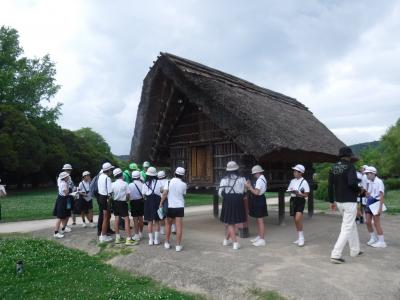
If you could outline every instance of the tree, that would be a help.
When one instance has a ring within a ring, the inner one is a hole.
[[[42,118],[49,122],[55,122],[59,116],[61,104],[57,104],[54,108],[49,108],[43,105],[44,102],[48,102],[57,92],[60,86],[55,83],[55,76],[56,72],[54,63],[50,59],[49,55],[39,58],[30,59],[22,56],[23,50],[19,44],[19,36],[17,30],[3,26],[0,29],[0,104],[12,105],[17,109],[25,114],[29,119],[34,118]]]
[[[382,175],[392,177],[399,177],[400,175],[399,165],[400,159],[400,118],[396,123],[396,124],[390,127],[385,134],[381,137],[381,146],[383,151],[381,162],[381,166],[382,170],[381,171]]]

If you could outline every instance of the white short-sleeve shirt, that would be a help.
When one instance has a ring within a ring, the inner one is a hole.
[[[100,195],[107,196],[111,194],[112,190],[112,184],[111,180],[109,176],[103,173],[99,175],[98,182],[98,192]]]
[[[143,198],[142,193],[143,184],[142,181],[138,180],[134,180],[133,182],[129,184],[129,190],[130,200],[139,200]]]
[[[152,194],[152,192],[153,190],[155,194],[159,196],[161,196],[161,190],[163,187],[161,184],[163,183],[158,180],[151,180],[153,181],[146,183],[146,181],[143,185],[142,190],[142,194],[147,196]]]
[[[308,193],[310,192],[310,188],[308,182],[302,177],[300,178],[296,178],[292,179],[288,187],[288,191],[301,191],[303,188],[303,193]],[[295,193],[291,193],[292,198],[293,197],[297,197]]]
[[[267,183],[266,179],[264,175],[260,175],[258,179],[256,180],[255,189],[261,190],[260,191],[260,195],[263,195],[267,190]]]
[[[66,181],[62,180],[61,179],[58,183],[58,193],[60,196],[64,196],[68,195],[68,183]],[[66,190],[67,194],[65,192]]]
[[[170,182],[166,181],[164,187],[164,191],[168,191],[168,208],[179,208],[184,207],[185,202],[184,199],[184,195],[186,195],[187,188],[187,184],[183,182],[180,178],[174,178],[169,181]]]
[[[228,193],[242,194],[245,193],[245,187],[246,181],[244,177],[239,177],[235,175],[234,175],[230,177],[226,177],[222,178],[220,184],[218,193],[221,198],[223,192]]]
[[[114,182],[112,183],[112,187],[113,199],[116,201],[126,201],[129,194],[129,190],[128,185],[121,177]]]
[[[159,183],[160,181],[161,189],[161,193],[163,192],[166,182],[167,184],[169,180],[166,178],[162,179],[158,179]]]
[[[91,181],[87,182],[83,180],[79,183],[78,190],[83,193],[85,193],[88,195],[83,197],[88,203],[91,199],[91,196],[89,192],[90,190],[90,182]]]
[[[382,180],[380,178],[376,177],[375,177],[374,181],[369,180],[368,183],[368,187],[367,191],[370,195],[372,197],[376,199],[380,199],[380,192],[384,193],[384,184]]]

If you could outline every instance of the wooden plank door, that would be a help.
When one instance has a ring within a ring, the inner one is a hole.
[[[212,184],[213,180],[212,154],[212,147],[208,145],[203,145],[201,146],[196,146],[191,148],[191,158],[190,181],[192,183],[197,183],[200,185]]]

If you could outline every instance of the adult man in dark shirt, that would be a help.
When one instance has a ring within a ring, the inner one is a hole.
[[[357,213],[357,198],[359,190],[356,170],[353,164],[354,160],[356,159],[350,147],[344,147],[339,150],[340,161],[333,165],[329,173],[328,190],[329,200],[331,204],[331,209],[334,210],[337,208],[343,217],[341,227],[341,231],[331,254],[331,262],[338,264],[345,262],[342,256],[342,252],[348,241],[350,249],[350,256],[355,257],[361,255],[359,238],[355,220]]]

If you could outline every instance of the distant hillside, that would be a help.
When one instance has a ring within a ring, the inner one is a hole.
[[[374,142],[369,142],[352,145],[349,147],[353,150],[354,154],[359,155],[361,154],[361,152],[369,147],[371,147],[375,148],[379,146],[379,141],[372,141]]]
[[[130,156],[128,155],[115,155],[115,157],[123,161],[128,161],[130,160]]]

